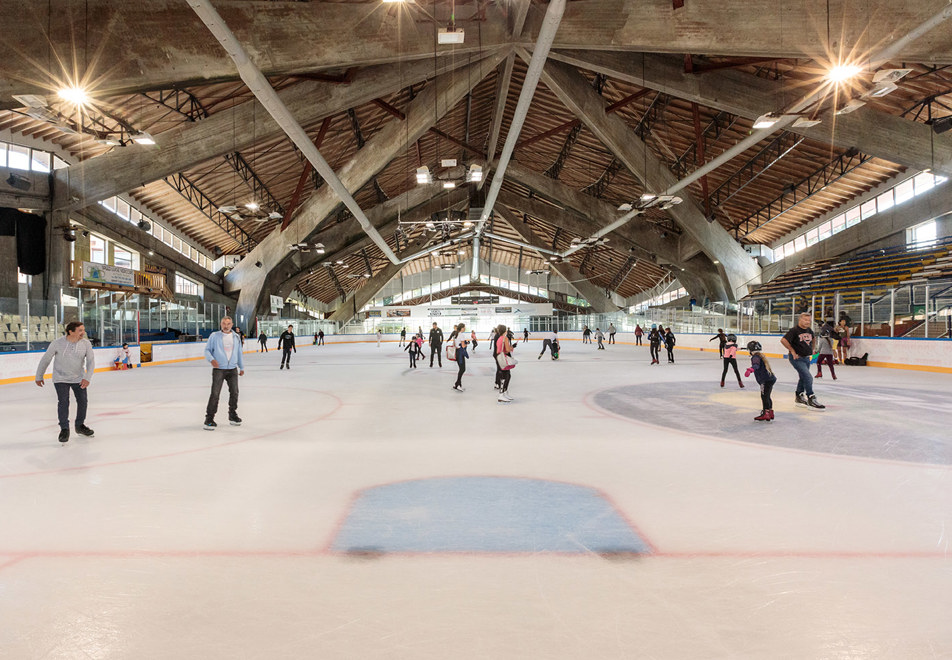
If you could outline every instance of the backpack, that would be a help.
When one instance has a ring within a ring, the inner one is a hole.
[[[867,353],[860,357],[849,357],[844,360],[844,364],[850,366],[867,366],[868,351]]]

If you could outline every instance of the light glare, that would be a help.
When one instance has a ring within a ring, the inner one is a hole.
[[[87,92],[83,88],[73,86],[60,89],[57,94],[60,98],[75,105],[83,105],[89,102],[90,98]]]

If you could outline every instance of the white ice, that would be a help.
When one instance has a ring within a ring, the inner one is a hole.
[[[224,391],[215,433],[201,429],[211,370],[201,361],[97,374],[89,391],[92,438],[58,445],[54,389],[28,383],[0,386],[0,655],[5,658],[915,658],[952,657],[952,560],[952,484],[950,466],[769,446],[718,435],[742,413],[753,427],[761,405],[756,388],[717,387],[721,369],[716,354],[677,350],[678,365],[648,366],[647,349],[618,344],[605,351],[566,341],[560,361],[536,360],[539,341],[517,349],[510,404],[496,403],[488,344],[480,344],[464,378],[465,393],[451,391],[456,365],[408,370],[406,354],[394,343],[301,347],[289,371],[278,370],[279,352],[247,354],[239,407],[243,426],[227,426]],[[451,475],[517,476],[573,483],[598,489],[656,550],[644,556],[521,554],[334,554],[328,549],[357,492],[380,484]],[[842,368],[839,381],[817,381],[817,394],[830,408],[820,413],[793,406],[793,369],[778,359],[777,420],[756,431],[776,438],[826,436],[882,411],[883,400],[837,393],[874,388],[896,391],[895,414],[867,428],[871,450],[903,442],[903,431],[937,414],[950,421],[948,408],[914,405],[919,391],[931,391],[952,401],[952,378],[943,374],[870,368]],[[639,384],[654,407],[674,421],[685,404],[650,395],[656,383],[683,383],[706,413],[705,427],[678,432],[598,408],[597,391]]]

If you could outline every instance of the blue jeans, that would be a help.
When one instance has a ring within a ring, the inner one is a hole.
[[[811,356],[794,358],[790,353],[788,359],[799,375],[799,378],[796,389],[796,394],[800,394],[805,392],[808,397],[813,395],[813,377],[810,370],[811,360]]]
[[[58,404],[57,408],[59,425],[61,429],[69,429],[69,423],[68,415],[69,411],[69,394],[72,390],[77,403],[77,412],[75,423],[77,427],[84,425],[87,412],[87,390],[82,388],[79,383],[53,383],[57,394]]]

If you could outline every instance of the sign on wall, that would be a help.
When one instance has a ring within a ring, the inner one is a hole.
[[[82,264],[82,269],[83,281],[93,283],[132,287],[135,287],[135,270],[85,261]]]
[[[395,317],[410,317],[411,315],[410,309],[391,309],[387,311],[387,316],[392,318]]]

